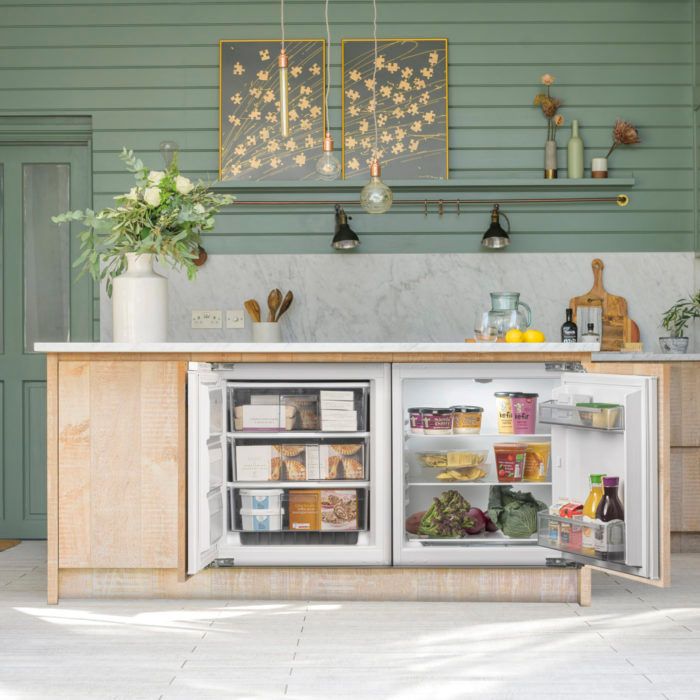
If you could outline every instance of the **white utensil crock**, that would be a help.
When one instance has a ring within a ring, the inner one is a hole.
[[[277,343],[281,342],[281,333],[279,323],[275,322],[252,322],[252,328],[253,342],[262,343]]]
[[[165,342],[167,338],[168,304],[168,286],[167,279],[152,268],[156,257],[152,254],[139,255],[131,253],[126,255],[128,268],[123,274],[113,280],[112,308],[113,318],[113,342],[145,343],[150,342]]]

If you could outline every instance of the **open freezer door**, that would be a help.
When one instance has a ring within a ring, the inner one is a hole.
[[[219,544],[226,530],[226,466],[227,462],[226,445],[226,381],[207,364],[191,363],[188,370],[188,475],[187,483],[188,523],[188,543],[187,574],[197,573],[217,558]]]
[[[578,526],[575,520],[552,517],[545,513],[540,514],[538,544],[559,551],[562,558],[569,559],[654,585],[665,585],[660,568],[661,528],[657,430],[657,377],[572,373],[562,377],[563,393],[575,397],[572,405],[565,406],[560,397],[540,406],[540,420],[552,426],[552,470],[553,502],[562,499],[583,503],[589,494],[589,474],[600,473],[619,478],[624,511],[624,525],[615,530],[611,527],[587,528]],[[608,404],[619,408],[579,408],[577,402]],[[590,549],[591,536],[599,538],[602,549]],[[604,549],[609,544],[610,554]]]

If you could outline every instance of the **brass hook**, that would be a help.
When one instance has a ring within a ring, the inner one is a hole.
[[[617,205],[621,207],[625,207],[629,204],[629,199],[628,195],[624,194],[619,194],[617,197]]]

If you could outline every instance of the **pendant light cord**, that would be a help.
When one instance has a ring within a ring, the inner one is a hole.
[[[281,47],[284,52],[285,49],[285,30],[284,7],[284,0],[281,0],[280,9],[281,38]]]
[[[377,162],[379,161],[378,154],[378,137],[377,114],[376,85],[377,64],[378,54],[377,31],[377,4],[376,0],[373,0],[373,29],[374,51],[374,59],[372,85],[373,104],[374,139],[375,143],[373,160]]]
[[[331,39],[329,21],[329,0],[325,0],[325,22],[327,43],[326,70],[325,110],[325,132],[330,135],[328,103],[329,105],[330,76],[330,67],[331,63],[330,59]]]

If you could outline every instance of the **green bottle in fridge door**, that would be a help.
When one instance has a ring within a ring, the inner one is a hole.
[[[579,127],[578,120],[572,120],[572,133],[568,143],[568,151],[567,170],[568,178],[573,179],[581,179],[584,173],[583,148],[583,142],[579,135]]]

